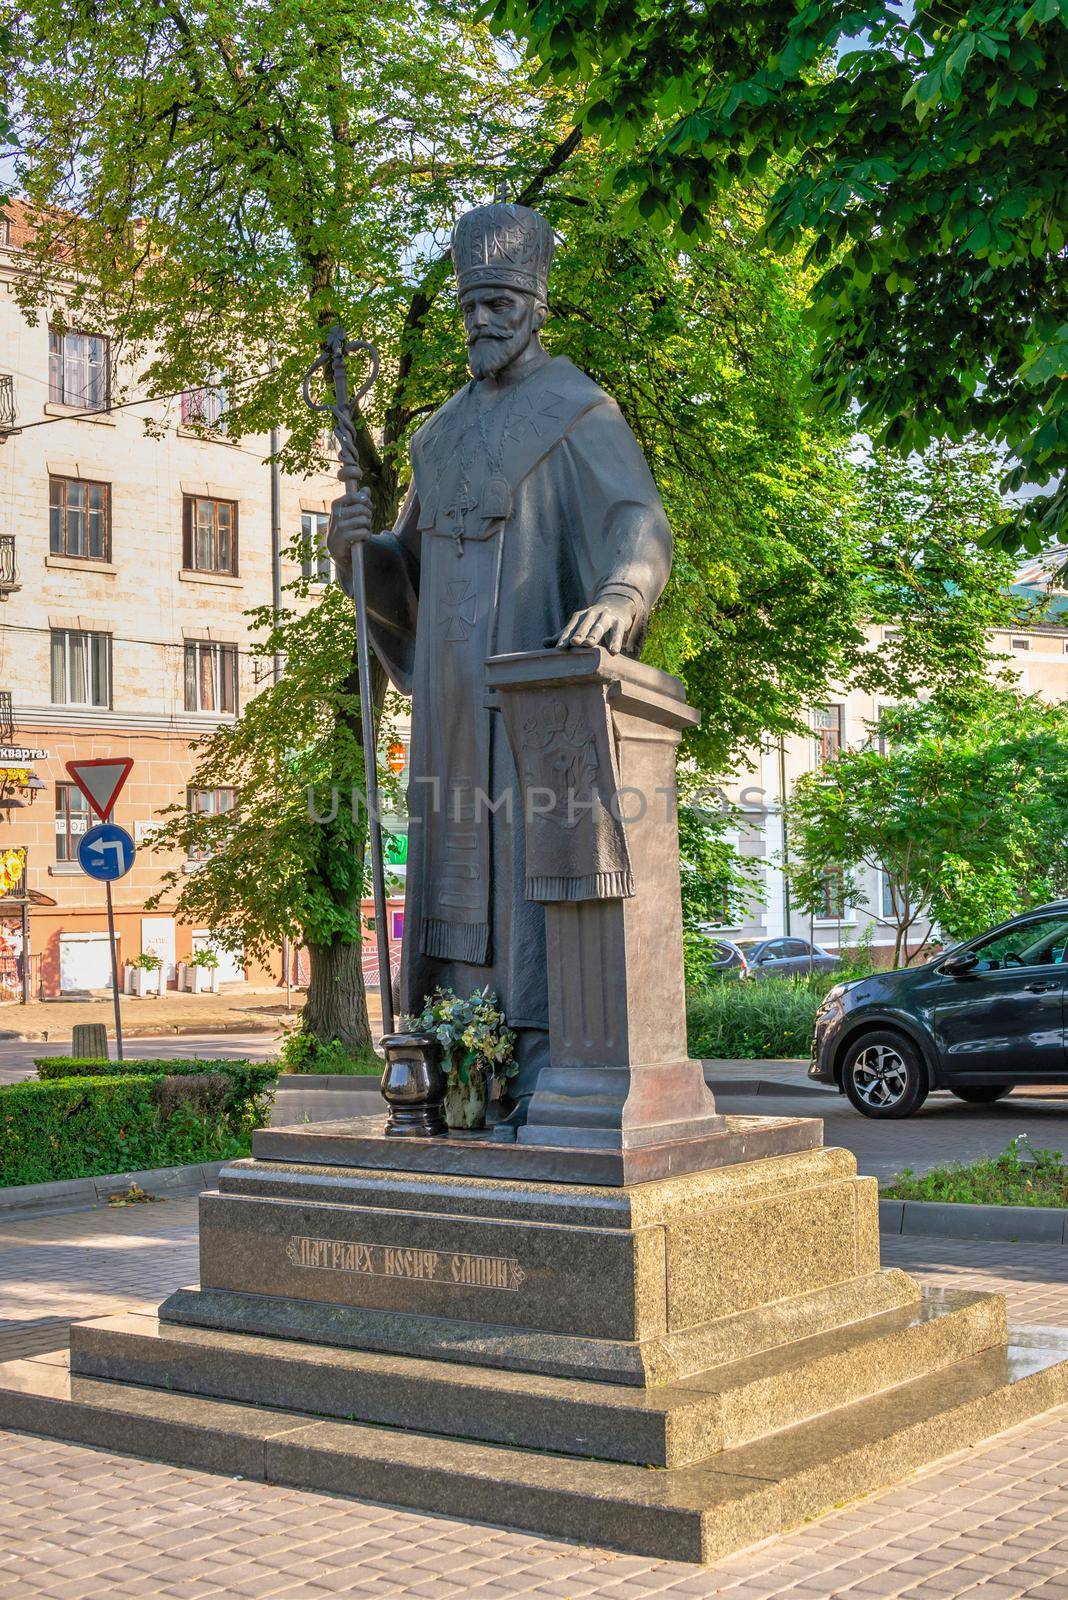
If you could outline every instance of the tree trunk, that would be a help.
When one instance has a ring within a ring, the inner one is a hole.
[[[338,1038],[354,1055],[374,1047],[368,1018],[359,944],[338,939],[327,945],[308,944],[310,978],[301,1029],[325,1043]]]

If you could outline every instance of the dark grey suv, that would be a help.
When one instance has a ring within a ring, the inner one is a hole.
[[[971,1103],[992,1103],[1018,1084],[1068,1084],[1064,1007],[1068,970],[1068,899],[1030,911],[915,968],[898,969],[839,985],[829,991],[817,1013],[810,1078],[837,1086],[864,1115],[877,1118],[905,1118],[918,1110],[932,1089],[945,1089]]]

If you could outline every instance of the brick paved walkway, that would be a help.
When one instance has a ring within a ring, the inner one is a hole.
[[[114,1597],[275,1597],[279,1600],[318,1600],[331,1595],[496,1600],[525,1595],[554,1600],[634,1600],[660,1595],[759,1600],[788,1595],[804,1600],[909,1596],[911,1600],[1068,1600],[1068,1411],[1066,1407],[978,1449],[962,1453],[898,1487],[710,1569],[647,1560],[477,1525],[115,1457],[105,1453],[0,1431],[0,1593],[4,1600],[110,1600]],[[66,1319],[151,1300],[195,1276],[195,1204],[183,1202],[0,1224],[0,1356],[61,1347]],[[884,1259],[937,1283],[1003,1289],[1016,1321],[1068,1323],[1068,1250],[900,1239],[885,1241]]]

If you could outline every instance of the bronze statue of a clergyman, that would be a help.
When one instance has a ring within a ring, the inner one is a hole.
[[[520,1126],[549,1050],[544,907],[524,898],[523,817],[512,753],[486,691],[485,661],[496,654],[597,644],[635,656],[670,569],[671,535],[657,489],[636,440],[614,401],[565,357],[551,357],[541,344],[554,240],[549,222],[526,207],[496,202],[465,213],[454,230],[452,254],[473,379],[420,427],[411,444],[412,484],[394,529],[373,534],[368,491],[353,490],[334,502],[329,544],[341,584],[352,593],[352,545],[363,542],[371,639],[391,681],[413,702],[405,924],[400,985],[401,1009],[415,1014],[439,984],[465,995],[487,986],[497,994],[515,1038],[519,1075],[509,1081],[508,1122]]]

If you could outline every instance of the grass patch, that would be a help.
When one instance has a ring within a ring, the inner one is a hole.
[[[718,979],[688,995],[687,1017],[690,1055],[699,1058],[754,1059],[785,1057],[809,1057],[816,1011],[830,983],[821,975],[811,980],[805,977],[752,980]]]
[[[935,1202],[1016,1206],[1068,1207],[1068,1169],[1061,1151],[1032,1149],[1023,1137],[1012,1141],[1000,1156],[984,1158],[968,1164],[956,1163],[934,1168],[919,1177],[906,1167],[895,1181],[881,1190],[882,1198]]]
[[[338,1039],[323,1041],[305,1031],[298,1025],[285,1034],[279,1048],[279,1066],[283,1072],[304,1075],[344,1075],[381,1077],[386,1062],[370,1048],[354,1053]]]

